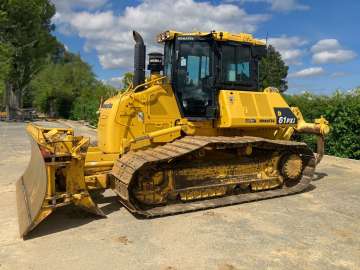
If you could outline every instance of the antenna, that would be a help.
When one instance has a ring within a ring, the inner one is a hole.
[[[268,47],[268,31],[266,34],[266,47]]]
[[[269,34],[267,30],[266,37],[266,56],[268,57],[269,56],[268,43],[268,34]]]

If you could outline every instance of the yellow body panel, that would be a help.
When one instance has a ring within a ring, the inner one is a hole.
[[[100,110],[100,115],[98,127],[98,148],[105,153],[124,153],[129,146],[135,143],[140,144],[141,141],[146,140],[151,133],[155,133],[155,142],[166,142],[174,139],[173,133],[180,134],[178,129],[168,133],[156,134],[159,130],[164,130],[175,127],[176,121],[181,119],[181,117],[174,94],[169,84],[155,84],[143,91],[134,93],[134,92],[126,93],[118,95],[109,99],[105,102]]]
[[[243,42],[255,45],[266,45],[264,44],[266,43],[261,40],[253,38],[254,37],[250,34],[246,33],[232,33],[220,31],[204,32],[181,32],[169,30],[159,34],[157,37],[157,41],[160,43],[165,41],[174,39],[176,35],[177,36],[192,36],[196,37],[207,36],[211,34],[213,39],[219,41],[226,41]]]
[[[248,128],[271,127],[276,127],[276,116],[273,108],[278,107],[289,107],[279,92],[261,92],[239,91],[229,91],[221,90],[219,94],[220,116],[219,121],[217,126],[220,128]]]
[[[260,92],[223,90],[219,91],[218,99],[220,120],[190,121],[181,115],[173,90],[170,84],[149,81],[141,92],[135,92],[130,90],[105,101],[100,110],[98,129],[98,145],[94,153],[89,152],[87,160],[92,160],[91,156],[112,154],[108,158],[112,159],[132,149],[139,149],[172,141],[183,134],[190,135],[215,136],[235,136],[248,135],[274,139],[289,140],[298,124],[277,124],[274,108],[290,108],[279,92],[275,89],[270,88]],[[297,114],[298,123],[304,123],[301,114]]]

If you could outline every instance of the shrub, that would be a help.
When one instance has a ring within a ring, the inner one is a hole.
[[[355,159],[360,159],[360,87],[346,93],[338,91],[330,96],[315,95],[310,93],[306,93],[299,95],[284,95],[290,105],[299,107],[306,121],[314,121],[315,118],[319,118],[322,114],[329,122],[330,126],[330,132],[326,139],[325,150],[326,154]],[[315,141],[313,137],[305,136],[301,136],[299,137],[313,147],[315,146]]]

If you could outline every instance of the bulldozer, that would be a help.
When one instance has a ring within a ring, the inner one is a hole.
[[[105,100],[100,106],[96,143],[91,145],[88,137],[74,135],[74,129],[31,123],[27,126],[32,152],[28,168],[16,184],[19,227],[20,235],[24,237],[59,207],[71,204],[100,216],[105,216],[94,200],[93,194],[109,189],[113,190],[121,203],[136,217],[151,218],[278,197],[302,192],[310,185],[316,166],[324,155],[324,139],[329,130],[328,122],[322,116],[311,123],[306,122],[298,108],[289,106],[278,89],[273,87],[263,88],[259,80],[259,63],[267,54],[267,46],[262,40],[256,39],[250,34],[213,31],[209,32],[188,32],[166,31],[157,35],[157,41],[164,46],[164,53],[150,53],[146,72],[146,48],[142,36],[133,30],[134,46],[134,80],[127,90]],[[293,140],[296,134],[311,134],[317,138],[317,148],[313,152],[306,143]]]

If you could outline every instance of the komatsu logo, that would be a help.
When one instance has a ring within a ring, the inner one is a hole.
[[[112,103],[104,103],[101,107],[101,108],[106,109],[111,109],[112,107]]]
[[[178,40],[194,40],[194,37],[192,36],[180,36],[179,35]]]
[[[276,121],[273,119],[260,119],[260,121],[258,122],[263,123],[273,123]]]
[[[292,112],[290,108],[284,107],[286,108],[274,108],[275,113],[276,117],[276,123],[280,125],[289,124],[297,124],[297,119],[293,112]]]

